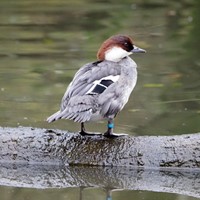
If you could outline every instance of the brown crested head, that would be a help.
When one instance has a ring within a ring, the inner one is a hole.
[[[133,49],[134,48],[132,39],[128,36],[122,35],[116,35],[112,36],[105,41],[103,43],[99,49],[97,55],[98,60],[105,60],[105,53],[109,51],[110,49],[114,47],[118,47],[128,52],[131,52]]]

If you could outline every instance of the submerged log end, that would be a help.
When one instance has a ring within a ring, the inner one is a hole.
[[[99,165],[108,166],[126,166],[143,167],[147,168],[152,167],[167,167],[196,168],[200,167],[200,133],[175,136],[126,136],[109,139],[101,135],[93,136],[82,136],[77,133],[71,133],[59,130],[51,130],[27,127],[9,128],[0,127],[0,162],[23,163],[55,164],[68,165]]]

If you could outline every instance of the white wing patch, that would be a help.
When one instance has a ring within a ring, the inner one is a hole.
[[[112,75],[106,77],[99,79],[101,80],[96,80],[93,82],[93,86],[90,88],[86,94],[101,94],[104,90],[108,88],[108,86],[118,81],[119,77],[119,75],[114,76]]]
[[[112,80],[114,82],[118,81],[119,77],[119,75],[114,76],[112,75],[105,77],[100,80]]]

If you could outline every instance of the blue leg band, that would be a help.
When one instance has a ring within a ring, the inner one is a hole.
[[[114,124],[113,123],[109,123],[111,124],[108,124],[108,128],[111,128],[109,129],[114,128]]]

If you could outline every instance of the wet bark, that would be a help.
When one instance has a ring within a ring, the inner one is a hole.
[[[100,135],[96,136],[85,137],[78,134],[59,130],[50,130],[26,127],[21,127],[19,128],[0,128],[0,163],[25,163],[30,164],[34,163],[43,164],[78,165],[119,166],[129,166],[149,168],[150,167],[156,168],[161,167],[195,168],[200,168],[200,133],[175,136],[139,136],[137,137],[127,136],[111,139],[106,138]]]

